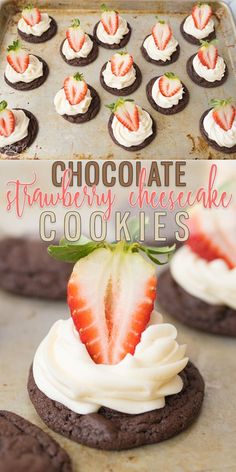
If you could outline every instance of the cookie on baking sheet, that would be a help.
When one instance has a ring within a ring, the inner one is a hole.
[[[171,64],[177,61],[179,57],[180,51],[180,47],[177,40],[173,35],[172,29],[168,22],[158,18],[156,23],[153,27],[151,33],[144,39],[141,47],[141,51],[143,56],[147,61],[159,66],[166,66]]]
[[[101,46],[107,49],[119,49],[125,47],[129,41],[131,34],[131,27],[129,23],[116,11],[110,9],[103,4],[101,8],[102,12],[101,15],[101,21],[97,22],[94,28],[93,34],[97,43]]]
[[[66,37],[63,41],[60,48],[60,52],[62,57],[67,64],[78,67],[87,65],[95,61],[98,56],[99,49],[97,44],[93,36],[84,32],[79,19],[75,18],[71,23],[69,27],[66,32]]]
[[[211,88],[220,86],[225,83],[228,77],[228,69],[226,64],[223,58],[219,55],[217,45],[216,47],[215,41],[210,42],[202,41],[198,53],[193,55],[188,59],[186,67],[189,76],[193,82],[202,87]]]
[[[199,45],[202,40],[209,41],[213,40],[216,36],[215,31],[215,26],[213,18],[213,12],[211,6],[206,3],[200,3],[193,6],[191,14],[185,18],[182,22],[180,26],[180,30],[184,38],[190,43],[195,45]]]
[[[43,13],[37,8],[32,5],[27,5],[22,11],[20,20],[18,21],[17,30],[18,33],[23,40],[32,43],[41,43],[45,42],[49,40],[56,35],[57,31],[57,24],[55,20],[50,16],[46,13]]]
[[[114,95],[123,96],[130,95],[136,91],[140,85],[142,81],[142,76],[141,71],[138,66],[134,62],[132,55],[125,51],[121,51],[114,54],[109,61],[104,64],[101,70],[100,75],[100,80],[101,84],[105,90]]]
[[[189,92],[187,88],[174,73],[169,72],[161,76],[155,77],[149,81],[146,87],[146,91],[147,97],[150,103],[155,110],[165,115],[170,115],[178,113],[185,109],[189,102]]]
[[[200,119],[200,132],[209,145],[215,149],[225,154],[231,154],[236,153],[236,107],[231,97],[227,99],[214,99],[209,102],[211,108],[204,112]]]

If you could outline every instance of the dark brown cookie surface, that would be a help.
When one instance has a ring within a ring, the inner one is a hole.
[[[67,283],[72,270],[71,265],[52,259],[47,253],[47,244],[40,241],[24,239],[25,238],[10,238],[1,240],[0,249],[0,288],[16,294],[24,296],[58,300],[66,300],[66,294]]]
[[[17,90],[22,91],[29,91],[35,89],[39,87],[45,82],[47,78],[49,73],[49,69],[47,64],[41,57],[37,56],[36,56],[43,65],[43,74],[42,76],[35,79],[31,82],[28,83],[21,81],[14,83],[10,82],[4,74],[4,76],[5,82],[11,87]]]
[[[155,60],[150,57],[144,47],[144,43],[148,36],[150,36],[151,35],[147,35],[145,38],[141,47],[141,51],[144,58],[149,62],[156,65],[161,66],[166,66],[171,64],[177,61],[179,57],[180,53],[180,47],[178,44],[176,51],[174,52],[173,53],[170,59],[166,61],[159,60]]]
[[[204,382],[198,370],[190,361],[187,366],[181,374],[184,384],[182,391],[178,394],[166,397],[166,407],[141,414],[131,415],[119,412],[103,407],[96,413],[85,415],[76,414],[61,404],[50,399],[41,392],[36,385],[31,368],[28,381],[28,390],[30,398],[37,412],[43,421],[53,430],[77,442],[94,448],[108,450],[118,450],[127,449],[160,442],[169,438],[179,433],[189,426],[199,414],[204,395]]]
[[[136,78],[135,82],[131,85],[122,89],[118,89],[110,87],[105,83],[103,75],[103,71],[106,69],[107,63],[105,63],[102,68],[101,71],[100,76],[100,80],[101,84],[105,90],[114,95],[121,96],[126,96],[130,95],[135,91],[138,89],[141,84],[142,80],[142,76],[140,68],[135,64],[133,64],[133,66],[136,72]]]
[[[19,27],[17,30],[18,33],[21,38],[25,41],[32,43],[41,43],[45,42],[49,40],[56,35],[57,31],[57,24],[55,20],[50,15],[51,20],[50,24],[50,28],[40,36],[36,36],[31,34],[27,34],[19,30]]]
[[[204,119],[211,109],[209,109],[205,111],[200,119],[200,131],[202,135],[209,144],[212,147],[218,151],[219,151],[225,154],[229,154],[236,153],[236,145],[230,148],[224,146],[222,147],[217,144],[214,140],[210,139],[203,125]]]
[[[87,57],[85,58],[76,58],[69,60],[67,59],[63,53],[63,46],[66,39],[64,40],[63,41],[60,48],[60,53],[64,61],[68,64],[76,67],[85,66],[93,62],[97,59],[99,51],[98,45],[97,44],[93,36],[92,35],[88,35],[93,42],[93,47],[91,51]]]
[[[227,64],[224,75],[221,80],[213,81],[215,82],[210,82],[206,80],[198,75],[193,67],[193,60],[195,56],[195,54],[188,59],[186,66],[186,69],[189,76],[192,81],[198,85],[205,88],[212,88],[217,87],[223,85],[226,81],[228,77],[228,69]]]
[[[99,95],[96,91],[92,86],[88,85],[88,89],[90,90],[92,99],[91,103],[86,113],[82,113],[75,115],[68,115],[66,114],[62,115],[63,118],[73,124],[81,124],[89,121],[96,117],[100,109],[101,104]]]
[[[116,139],[113,133],[112,127],[112,123],[114,118],[114,114],[111,114],[108,124],[108,130],[111,137],[114,143],[124,149],[130,152],[136,152],[148,146],[155,138],[157,134],[157,127],[155,122],[153,118],[151,116],[152,122],[152,133],[149,137],[144,140],[144,142],[139,145],[134,145],[130,147],[127,147],[120,144]]]
[[[161,306],[172,316],[184,324],[194,328],[218,335],[236,336],[236,311],[226,306],[215,305],[211,305],[189,294],[175,282],[171,275],[170,270],[169,269],[160,274],[158,281],[158,299]]]
[[[187,17],[182,21],[182,22],[180,26],[180,30],[182,34],[182,35],[186,40],[187,41],[192,44],[196,45],[200,45],[200,40],[191,35],[190,35],[185,32],[183,27]],[[207,36],[208,37],[202,38],[206,41],[210,41],[216,38],[216,36],[215,29],[214,31]]]
[[[1,148],[0,149],[0,153],[7,155],[5,156],[10,156],[15,157],[24,151],[29,147],[30,147],[36,138],[38,133],[38,122],[35,116],[30,112],[28,110],[22,109],[26,115],[29,119],[28,131],[28,135],[26,137],[19,141],[10,145],[7,145]],[[19,109],[14,109],[17,110]]]
[[[183,97],[178,103],[177,105],[174,105],[170,108],[164,108],[159,106],[154,100],[152,96],[152,89],[155,82],[160,76],[154,78],[149,81],[146,87],[146,91],[147,97],[150,103],[155,110],[165,115],[170,115],[175,114],[180,112],[188,105],[189,101],[189,92],[184,83],[183,85],[182,83],[184,92]]]
[[[129,41],[131,35],[132,29],[129,23],[127,23],[127,26],[129,30],[127,34],[121,39],[120,43],[111,45],[106,43],[104,43],[98,39],[97,34],[97,28],[99,24],[99,22],[95,25],[94,29],[93,34],[97,43],[98,44],[103,47],[107,49],[112,49],[110,50],[124,48],[127,44]]]
[[[25,419],[11,412],[0,410],[0,472],[71,472],[72,468],[69,456],[60,446],[60,445],[38,427],[34,425]]]

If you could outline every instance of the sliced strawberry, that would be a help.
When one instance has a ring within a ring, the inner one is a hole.
[[[227,131],[231,129],[235,119],[236,115],[236,107],[231,103],[232,99],[221,100],[217,100],[213,99],[210,103],[213,107],[213,117],[216,123],[225,131]]]
[[[132,66],[134,61],[133,62],[133,57],[129,54],[125,52],[119,52],[115,54],[114,54],[111,59],[111,67],[112,73],[116,76],[124,76],[128,73]]]
[[[180,90],[181,90],[182,86],[180,79],[174,74],[170,72],[166,73],[162,76],[161,77],[159,81],[159,88],[162,95],[166,97],[170,97],[174,95]]]
[[[105,5],[103,7],[102,5],[103,11],[101,17],[101,22],[107,34],[111,35],[115,35],[118,29],[119,25],[119,15],[116,11],[107,9]]]
[[[215,69],[218,57],[218,49],[213,42],[202,41],[202,45],[198,52],[198,57],[201,63],[209,69]]]
[[[38,8],[35,8],[31,6],[28,6],[22,10],[22,16],[24,20],[28,25],[33,26],[41,22],[41,14]]]
[[[101,248],[95,251],[85,258],[77,262],[68,285],[68,302],[73,320],[81,338],[94,362],[106,364],[118,364],[128,353],[133,354],[142,334],[148,323],[153,309],[156,296],[156,279],[154,267],[143,259],[141,254]]]
[[[66,32],[66,36],[70,46],[75,52],[79,52],[84,44],[86,37],[84,32],[80,25],[80,20],[78,19],[74,19],[71,25]]]
[[[13,44],[9,46],[7,50],[8,50],[7,60],[10,65],[16,72],[21,74],[25,72],[29,65],[29,55],[25,50],[21,48],[21,44],[18,40],[13,42]]]
[[[199,3],[199,4],[194,6],[192,10],[192,15],[194,23],[196,28],[201,30],[205,28],[209,21],[212,16],[212,10],[211,6],[207,4],[202,3],[204,4]]]
[[[71,105],[76,105],[80,103],[85,97],[87,93],[88,87],[86,83],[83,79],[83,75],[79,73],[78,73],[73,76],[70,76],[65,79],[64,84],[64,88],[65,94],[67,99]]]
[[[170,25],[163,20],[159,20],[153,28],[152,31],[153,38],[156,45],[159,50],[164,50],[169,42],[173,34]]]
[[[139,129],[140,120],[138,107],[137,106],[133,100],[129,99],[125,99],[119,98],[117,102],[107,106],[121,123],[131,132],[136,131]]]
[[[7,109],[7,102],[5,101],[1,101],[0,104],[0,135],[6,137],[10,136],[13,132],[15,128],[15,118],[13,113],[11,110]]]

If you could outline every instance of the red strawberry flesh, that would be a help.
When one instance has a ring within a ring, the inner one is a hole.
[[[85,97],[87,93],[88,89],[88,87],[81,74],[75,74],[75,76],[71,76],[66,78],[64,82],[64,88],[65,94],[67,99],[71,105],[78,105]]]
[[[133,132],[138,130],[139,128],[140,121],[138,108],[135,102],[126,100],[128,101],[121,101],[121,104],[116,108],[115,115],[119,122],[120,121],[129,131]]]
[[[152,32],[153,38],[156,45],[159,50],[164,50],[169,42],[172,36],[172,31],[169,25],[163,21],[158,21],[154,27],[153,26]]]
[[[41,14],[38,8],[26,7],[22,12],[22,16],[24,20],[28,25],[33,26],[41,22]]]
[[[118,29],[119,25],[119,16],[117,12],[115,11],[104,11],[102,14],[101,18],[101,22],[106,33],[110,35],[115,35]]]
[[[209,21],[212,15],[212,11],[211,7],[207,4],[198,4],[200,5],[195,5],[192,10],[192,15],[194,23],[196,28],[202,30],[205,28]]]
[[[159,84],[159,88],[162,95],[166,97],[170,97],[175,95],[175,94],[181,90],[182,86],[181,82],[178,77],[171,73],[167,73],[160,77]]]
[[[75,52],[79,52],[83,46],[85,42],[86,37],[83,30],[80,25],[80,21],[78,19],[74,19],[76,20],[73,20],[72,25],[66,32],[66,36],[69,43],[69,45]]]
[[[7,109],[7,103],[3,100],[0,104],[0,136],[8,137],[12,134],[15,128],[15,118],[14,114],[11,110]]]
[[[18,73],[23,74],[27,69],[29,65],[29,54],[23,49],[22,49],[19,41],[14,41],[13,44],[8,47],[8,51],[7,60],[11,67]]]
[[[115,76],[120,77],[124,76],[128,73],[131,68],[133,64],[133,58],[130,54],[126,53],[117,53],[112,56],[111,61],[111,68],[112,72]]]
[[[217,47],[213,44],[209,44],[205,46],[204,45],[199,49],[198,53],[198,57],[201,63],[209,69],[215,69],[218,57],[218,51]]]
[[[223,105],[213,110],[213,117],[215,121],[224,131],[228,131],[232,128],[236,115],[236,107],[229,103],[227,105]]]

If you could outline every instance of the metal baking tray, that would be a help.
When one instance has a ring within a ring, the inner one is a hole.
[[[55,18],[58,24],[58,34],[49,42],[42,44],[25,43],[26,48],[32,53],[40,55],[46,60],[50,68],[50,75],[45,84],[38,89],[28,92],[15,91],[6,85],[4,79],[4,71],[6,63],[6,47],[17,37],[16,28],[23,2],[8,0],[0,0],[0,99],[6,99],[11,107],[26,107],[35,114],[39,121],[40,128],[37,140],[27,151],[18,157],[22,159],[188,159],[209,159],[236,158],[236,153],[227,156],[211,149],[199,134],[199,118],[208,107],[209,98],[235,96],[236,84],[236,33],[234,21],[229,7],[223,2],[211,2],[213,7],[220,52],[225,59],[229,68],[229,77],[225,85],[214,89],[205,89],[197,86],[189,79],[185,70],[186,60],[198,49],[184,40],[179,29],[181,21],[191,10],[193,2],[181,0],[159,1],[124,0],[108,1],[109,5],[120,11],[130,23],[133,31],[127,48],[133,55],[142,72],[143,82],[141,86],[132,96],[151,113],[158,126],[158,135],[151,145],[138,153],[131,153],[118,147],[112,142],[107,130],[109,112],[104,106],[114,101],[114,97],[102,88],[99,81],[100,69],[113,53],[100,47],[99,57],[95,62],[81,69],[89,83],[95,87],[101,97],[102,105],[99,115],[91,122],[81,125],[73,125],[67,122],[56,113],[53,103],[54,96],[61,87],[65,77],[78,69],[66,64],[62,59],[59,52],[60,45],[65,36],[65,31],[72,18],[80,17],[83,26],[87,32],[91,33],[95,24],[100,17],[100,1],[81,0],[80,2],[63,1],[59,2],[52,0],[38,2],[41,9],[46,11]],[[191,98],[189,106],[182,112],[174,116],[164,116],[152,109],[146,97],[145,87],[149,79],[166,71],[175,71],[189,88]],[[144,38],[149,33],[156,14],[171,21],[174,33],[180,44],[181,50],[180,58],[175,64],[165,67],[158,67],[145,61],[140,52],[140,47]]]

